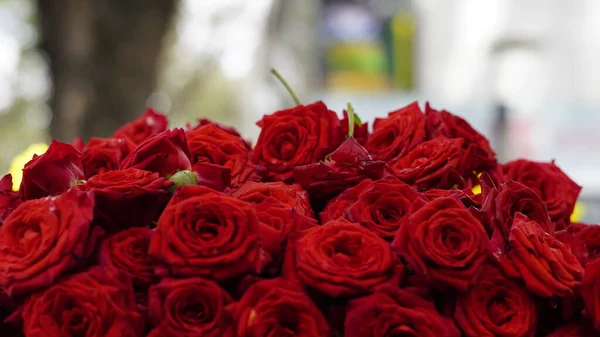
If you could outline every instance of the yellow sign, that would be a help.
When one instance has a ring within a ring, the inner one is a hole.
[[[15,157],[10,165],[9,172],[12,176],[13,182],[13,190],[18,191],[20,185],[22,180],[22,172],[24,165],[32,159],[34,155],[40,155],[46,152],[49,146],[43,143],[37,143],[31,145],[24,151],[20,154]]]

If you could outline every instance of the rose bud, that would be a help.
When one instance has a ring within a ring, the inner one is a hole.
[[[14,322],[22,323],[22,330],[25,336],[81,336],[98,337],[129,336],[134,337],[143,336],[144,328],[144,322],[142,317],[136,310],[133,292],[127,275],[119,273],[108,273],[99,267],[94,267],[88,271],[74,275],[55,284],[46,290],[34,294],[27,299],[23,308],[10,319]]]
[[[164,279],[158,284],[151,287],[149,291],[149,315],[154,328],[147,337],[174,337],[191,336],[214,337],[234,337],[236,333],[231,330],[231,322],[225,311],[225,306],[233,302],[230,296],[215,282],[199,278],[177,279]]]
[[[133,142],[126,138],[91,138],[84,150],[81,158],[86,180],[97,174],[118,169],[122,161],[130,152],[134,150],[136,146]]]
[[[23,169],[23,176],[19,191],[20,196],[24,200],[28,200],[42,198],[48,196],[60,195],[77,184],[80,179],[84,179],[84,175],[81,162],[81,154],[71,145],[64,143],[58,142],[54,140],[46,152],[40,156],[34,155],[33,159],[27,163]]]
[[[22,202],[17,193],[13,192],[12,185],[12,177],[9,173],[0,179],[0,227],[4,221]]]
[[[0,230],[0,286],[9,296],[20,296],[39,290],[51,285],[65,273],[81,266],[94,250],[99,237],[103,234],[99,227],[91,227],[94,203],[94,199],[88,194],[73,189],[60,196],[31,200],[23,203],[7,218]]]
[[[282,274],[286,279],[295,280],[332,298],[356,296],[366,294],[372,291],[377,285],[385,283],[400,284],[403,267],[391,250],[389,244],[375,234],[357,224],[351,223],[346,220],[333,220],[322,226],[307,230],[294,240],[289,241]]]
[[[582,188],[573,181],[553,163],[542,163],[525,160],[516,160],[503,165],[503,171],[506,179],[520,182],[535,191],[543,201],[548,211],[550,218],[555,224],[557,230],[563,229],[570,224],[570,217],[573,211],[577,199]]]
[[[323,159],[343,142],[344,136],[339,119],[335,112],[329,110],[324,103],[320,101],[309,105],[299,105],[294,108],[280,111],[265,116],[256,124],[262,129],[252,155],[253,162],[258,166],[259,172],[265,180],[292,181],[294,167],[313,163]]]
[[[249,180],[256,180],[256,174],[253,165],[250,160],[251,146],[245,142],[237,132],[213,123],[209,123],[198,127],[186,133],[187,140],[191,155],[191,160],[193,164],[200,163],[207,163],[219,165],[229,168],[231,172],[231,186],[235,188],[239,187]]]
[[[405,155],[419,144],[425,140],[425,118],[417,102],[413,102],[405,107],[389,113],[387,118],[376,118],[373,127],[373,132],[369,139],[365,144],[365,148],[372,154],[375,159],[392,163]]]
[[[113,134],[112,138],[127,138],[137,145],[142,143],[143,141],[152,136],[163,132],[167,129],[168,121],[166,116],[156,112],[152,109],[148,109],[145,113],[137,119],[122,126]]]
[[[461,337],[460,332],[450,318],[444,317],[438,313],[434,304],[407,290],[387,284],[377,287],[373,293],[367,296],[356,299],[349,302],[345,322],[345,337],[358,337],[369,336],[376,337],[399,336],[446,337]]]
[[[250,204],[202,186],[189,185],[178,188],[160,218],[149,248],[149,254],[156,262],[156,271],[159,276],[193,277],[197,276],[222,280],[230,279],[251,272],[258,272],[263,264],[260,243],[259,223],[254,210]]]
[[[287,185],[281,182],[262,183],[252,182],[248,182],[239,189],[234,192],[233,196],[241,200],[254,204],[258,204],[266,201],[279,204],[286,207],[294,209],[299,213],[308,217],[313,217],[313,212],[310,205],[308,193],[302,189],[300,185]]]
[[[428,284],[441,290],[454,289],[464,292],[476,278],[488,257],[488,239],[482,224],[466,208],[462,203],[452,198],[439,198],[429,202],[419,199],[414,202],[409,212],[405,216],[392,244],[393,250],[404,258],[412,269]]]
[[[96,201],[94,212],[94,222],[111,231],[119,228],[140,227],[148,226],[157,219],[169,200],[171,195],[168,191],[173,183],[155,173],[134,168],[122,170],[110,171],[91,177],[85,184],[85,189],[93,191]]]
[[[327,322],[317,307],[304,292],[298,284],[278,278],[258,282],[254,284],[245,292],[240,301],[229,305],[227,309],[236,323],[234,327],[239,337],[262,336],[298,336],[327,337],[331,336]]]
[[[465,293],[460,295],[457,301],[454,316],[455,321],[466,337],[487,337],[504,336],[527,337],[534,336],[538,318],[538,310],[536,300],[519,284],[507,278],[496,268],[487,264],[483,269],[476,283]]]
[[[123,160],[121,165],[121,169],[134,168],[158,173],[164,177],[169,177],[181,170],[190,170],[192,166],[190,160],[190,155],[185,135],[183,129],[166,130],[159,134],[152,136],[144,141]]]

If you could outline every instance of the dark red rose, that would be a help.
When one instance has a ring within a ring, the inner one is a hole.
[[[345,297],[368,294],[376,286],[383,283],[390,283],[399,284],[402,271],[402,266],[390,249],[389,244],[375,234],[357,224],[351,223],[345,220],[333,220],[322,226],[307,230],[296,239],[289,242],[283,269],[283,276],[291,280],[297,280],[305,285],[315,289],[330,297]]]
[[[264,263],[260,246],[259,224],[254,210],[250,204],[202,186],[182,186],[176,191],[160,218],[150,245],[149,254],[158,263],[156,271],[159,276],[171,275],[181,277],[190,277],[199,276],[222,280],[233,278],[249,272],[257,272]]]
[[[433,303],[426,300],[416,294],[392,285],[382,285],[375,289],[373,294],[350,301],[347,311],[345,323],[345,337],[362,337],[366,336],[377,337],[406,336],[437,337],[461,337],[460,332],[452,320],[439,314]]]
[[[166,116],[156,112],[152,109],[148,109],[145,113],[137,119],[122,126],[113,134],[112,138],[128,138],[136,144],[141,144],[143,141],[152,136],[163,132],[167,129],[168,121]]]
[[[592,325],[588,320],[584,319],[579,319],[563,325],[556,329],[551,333],[545,336],[548,337],[586,337],[597,336]]]
[[[590,225],[578,223],[573,223],[568,227],[568,231],[576,238],[582,242],[585,246],[587,250],[589,260],[597,260],[600,256],[600,225]]]
[[[263,177],[268,180],[274,180],[287,181],[292,180],[294,167],[317,162],[322,159],[340,145],[344,138],[339,118],[335,112],[329,110],[324,103],[320,101],[306,106],[300,105],[291,109],[283,110],[265,116],[256,124],[262,129],[252,155],[252,159],[258,166]]]
[[[550,218],[555,224],[557,230],[562,229],[569,225],[571,216],[577,199],[582,188],[573,181],[557,166],[553,162],[549,163],[543,163],[525,160],[517,160],[508,163],[503,166],[503,171],[507,180],[513,180],[521,183],[532,189],[540,196],[547,208]]]
[[[231,315],[236,323],[235,328],[237,337],[296,336],[327,337],[331,336],[327,322],[316,306],[298,284],[278,278],[276,279],[266,280],[255,283],[247,290],[239,301],[228,306],[227,310]]]
[[[393,176],[390,176],[373,182],[361,192],[359,198],[345,210],[345,215],[350,221],[357,223],[373,232],[385,240],[390,241],[394,238],[404,217],[409,211],[413,201],[419,198],[420,194],[414,191],[410,186],[403,183]]]
[[[251,146],[243,140],[237,132],[228,129],[216,124],[210,123],[196,128],[186,133],[188,144],[190,150],[192,163],[209,163],[224,166],[231,170],[231,184],[234,188],[240,186],[249,180],[255,180],[255,172],[253,164],[250,161]]]
[[[20,313],[19,317],[13,319],[22,321],[22,330],[26,336],[46,336],[51,337],[68,336],[105,337],[139,337],[143,336],[144,327],[143,318],[136,310],[133,292],[127,274],[116,274],[108,273],[99,267],[95,267],[86,272],[77,274],[55,284],[46,290],[35,294],[29,297]]]
[[[594,257],[590,257],[590,255],[586,246],[585,242],[575,235],[571,234],[566,230],[556,231],[555,235],[556,239],[565,245],[576,257],[580,264],[583,266],[589,261],[595,259]]]
[[[425,118],[417,102],[413,102],[405,107],[389,113],[387,118],[376,118],[373,127],[373,132],[369,139],[365,145],[366,149],[372,154],[375,159],[382,160],[388,162],[394,162],[399,158],[405,155],[419,144],[425,140]]]
[[[402,256],[411,268],[429,284],[437,288],[443,289],[454,288],[464,292],[476,278],[488,257],[488,239],[482,224],[466,208],[462,203],[452,198],[439,198],[429,202],[420,199],[415,202],[401,224],[392,245],[393,250]]]
[[[487,139],[473,128],[467,121],[445,110],[439,111],[432,109],[428,103],[426,103],[425,110],[427,134],[429,139],[433,139],[441,137],[449,139],[458,138],[464,139],[463,146],[465,150],[472,148],[472,165],[471,169],[478,172],[486,171],[494,168],[497,164],[494,151],[491,148]]]
[[[234,337],[235,333],[231,329],[231,323],[225,311],[225,306],[233,302],[230,296],[215,282],[199,278],[180,279],[164,279],[158,284],[151,287],[149,293],[149,315],[154,328],[147,337],[190,337],[194,336],[211,337]]]
[[[0,179],[0,227],[4,221],[22,202],[18,194],[12,190],[12,177],[9,173]]]
[[[71,145],[64,143],[58,142],[54,140],[46,152],[40,156],[34,155],[33,159],[26,164],[23,169],[23,176],[19,191],[20,196],[24,200],[29,200],[62,194],[73,186],[77,184],[78,180],[84,179],[84,175],[81,163],[81,154]]]
[[[371,185],[373,181],[370,179],[365,179],[355,186],[349,188],[334,198],[329,201],[323,211],[319,214],[320,218],[322,224],[326,223],[332,220],[336,220],[340,218],[345,216],[345,212],[347,208],[351,205],[357,200],[364,189]]]
[[[490,265],[485,265],[477,282],[473,284],[466,293],[460,295],[457,301],[454,316],[455,321],[466,337],[489,337],[504,336],[525,337],[534,336],[538,319],[538,309],[536,301],[521,285],[507,278],[496,268]]]
[[[173,129],[160,133],[149,138],[144,141],[122,161],[121,169],[126,169],[131,167],[158,173],[162,176],[169,177],[177,172],[181,170],[190,170],[192,166],[190,160],[190,155],[185,135],[183,129]]]
[[[585,276],[581,288],[581,295],[585,304],[585,309],[584,314],[592,321],[594,328],[598,331],[600,331],[600,260],[595,260],[595,261],[588,263],[585,268]]]
[[[540,197],[531,189],[515,181],[508,181],[502,184],[496,189],[490,181],[484,179],[482,182],[483,190],[483,204],[481,210],[484,214],[484,218],[488,220],[487,227],[489,234],[498,231],[505,240],[507,240],[513,223],[513,218],[516,213],[521,213],[538,223],[546,233],[553,235],[555,231],[554,226],[550,219],[546,208]]]
[[[374,161],[366,150],[353,138],[348,138],[343,144],[330,155],[327,162],[320,162],[294,168],[294,173],[295,181],[303,187],[308,192],[311,197],[311,201],[320,208],[324,207],[327,201],[349,188],[368,178],[373,179],[378,179],[382,177],[387,173],[393,174],[386,163],[382,161]]]
[[[85,190],[92,190],[95,195],[96,203],[94,212],[95,223],[99,224],[108,229],[150,226],[151,222],[156,220],[166,205],[171,195],[168,189],[174,184],[155,173],[134,168],[122,170],[110,171],[91,177],[85,184]]]
[[[14,211],[6,220],[0,230],[0,286],[9,296],[17,296],[27,294],[52,285],[60,276],[77,267],[94,251],[97,241],[102,234],[102,230],[91,226],[94,203],[93,198],[88,194],[73,189],[60,196],[32,200],[25,202]]]
[[[313,212],[310,206],[309,198],[307,192],[302,189],[299,185],[287,185],[281,182],[261,183],[253,182],[249,182],[233,193],[233,196],[239,199],[250,203],[257,204],[267,201],[280,204],[293,209],[301,214],[309,217],[313,217]]]
[[[563,297],[574,294],[574,289],[583,281],[584,269],[569,248],[547,232],[535,221],[528,218],[521,213],[517,213],[514,217],[514,222],[511,228],[508,241],[509,245],[507,249],[495,247],[496,241],[492,242],[492,250],[501,261],[505,273],[512,277],[521,277],[529,291],[541,297]],[[509,264],[502,261],[504,254]]]
[[[369,137],[368,123],[359,121],[354,121],[354,132],[352,136],[354,138],[358,141],[358,143],[364,146],[367,141]],[[349,118],[347,110],[343,110],[343,118],[341,121],[341,125],[343,134],[347,135],[349,132]]]
[[[437,139],[428,141],[421,143],[407,154],[390,165],[397,177],[409,184],[414,185],[421,191],[433,188],[443,189],[462,188],[466,187],[462,174],[469,165],[464,163],[469,160],[469,155],[463,151],[462,146],[464,142],[461,138],[455,139]]]
[[[89,142],[83,151],[81,159],[86,179],[88,179],[94,175],[108,171],[115,170],[119,168],[122,161],[129,153],[135,149],[136,145],[128,139],[124,138],[91,138]]]

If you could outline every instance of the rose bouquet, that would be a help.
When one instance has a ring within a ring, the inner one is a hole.
[[[67,144],[54,141],[45,153],[34,157],[24,167],[19,192],[13,192],[10,175],[0,180],[0,336],[53,337],[161,337],[398,336],[454,337],[503,336],[600,336],[600,226],[571,223],[570,217],[581,188],[554,164],[520,160],[500,165],[487,140],[459,116],[413,103],[374,121],[372,131],[360,121],[350,105],[341,118],[321,101],[267,114],[258,123],[262,131],[253,147],[233,129],[205,120],[184,129],[167,129],[167,117],[150,110],[137,120],[121,127],[112,137]]]

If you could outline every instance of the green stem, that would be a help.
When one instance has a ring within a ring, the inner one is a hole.
[[[297,105],[301,105],[300,101],[291,87],[288,83],[275,69],[271,69],[271,73],[279,80],[286,89],[296,104]]]
[[[355,119],[356,115],[353,107],[351,103],[347,103],[348,123],[348,135],[353,138],[355,123]]]

